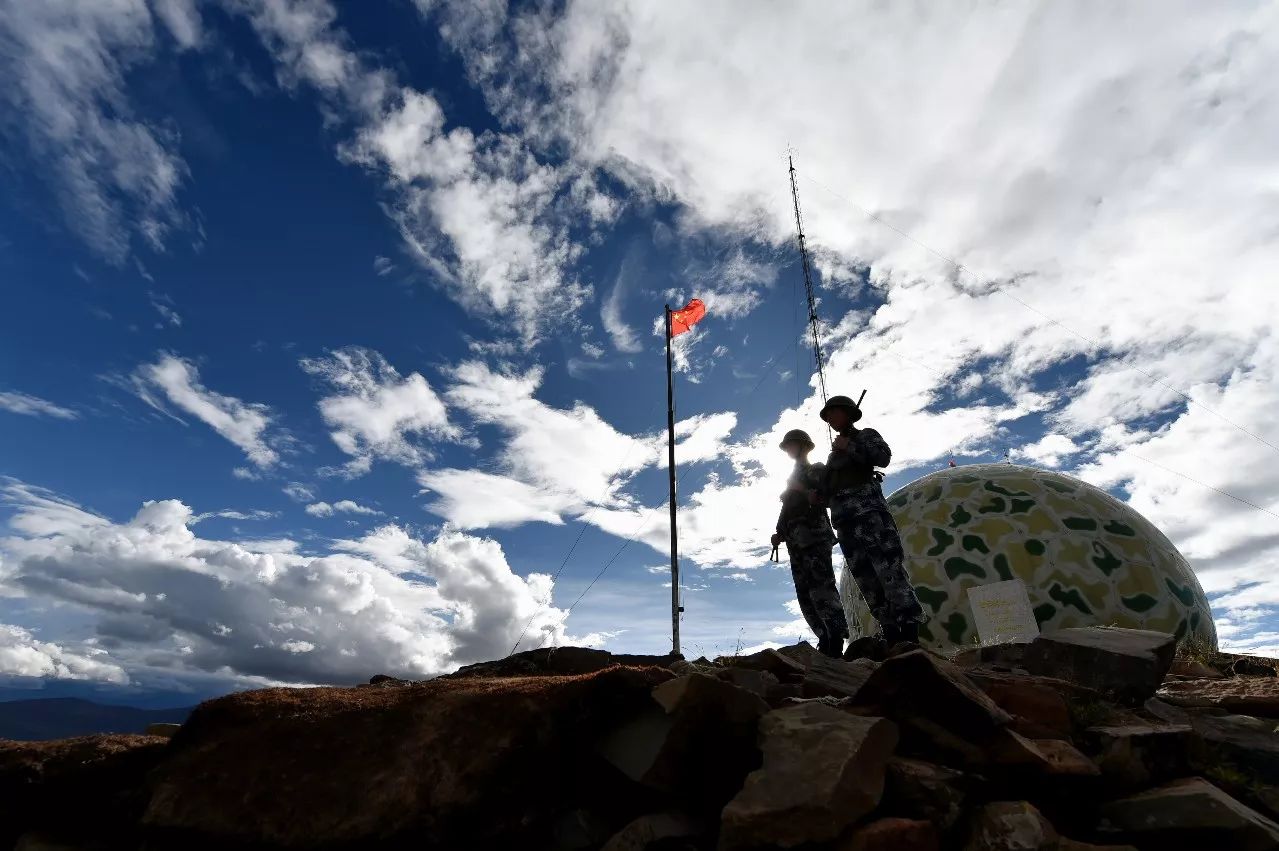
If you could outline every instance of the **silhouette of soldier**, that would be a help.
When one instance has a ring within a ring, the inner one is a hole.
[[[796,462],[781,498],[782,504],[772,542],[775,549],[782,541],[786,544],[798,601],[803,617],[818,639],[818,650],[827,656],[840,657],[848,630],[835,579],[831,551],[836,539],[825,510],[815,499],[825,473],[822,464],[809,464],[808,457],[815,444],[803,430],[791,430],[784,437],[779,447]]]
[[[863,415],[856,402],[845,396],[832,396],[819,414],[837,434],[828,460],[822,495],[831,512],[831,518],[842,550],[852,575],[871,613],[881,626],[885,644],[889,647],[901,642],[918,642],[918,627],[926,617],[916,597],[904,567],[904,554],[899,534],[881,489],[882,475],[874,468],[888,466],[892,451],[879,433],[872,429],[858,429],[855,425]]]

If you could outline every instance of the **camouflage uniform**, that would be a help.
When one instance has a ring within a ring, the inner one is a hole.
[[[833,449],[830,455],[825,493],[838,539],[851,573],[871,613],[888,635],[912,628],[926,619],[904,567],[904,553],[898,530],[890,513],[880,485],[881,476],[872,469],[888,465],[892,452],[879,433],[872,429],[850,428],[841,434],[850,441],[845,449]]]
[[[776,528],[777,534],[785,540],[798,601],[804,619],[823,645],[848,636],[848,629],[835,579],[831,551],[836,539],[824,508],[809,502],[808,492],[819,490],[824,477],[824,467],[798,460],[788,483],[803,490],[789,489],[781,495],[782,505]]]

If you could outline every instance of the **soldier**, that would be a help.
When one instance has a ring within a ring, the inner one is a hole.
[[[847,396],[833,396],[819,414],[837,433],[827,465],[822,495],[829,506],[840,545],[851,572],[872,614],[882,627],[884,642],[889,647],[901,642],[918,642],[918,627],[926,617],[916,597],[904,567],[904,554],[897,527],[890,513],[880,485],[883,476],[873,468],[887,466],[892,453],[879,433],[872,429],[857,429],[854,424],[863,417],[858,405]]]
[[[781,498],[782,506],[771,542],[775,549],[782,541],[786,543],[799,606],[806,622],[818,638],[818,648],[823,654],[837,658],[841,656],[848,629],[835,580],[831,553],[835,538],[824,507],[817,503],[817,496],[824,474],[824,466],[809,464],[808,455],[815,447],[808,434],[801,430],[792,430],[785,435],[779,447],[796,463]]]

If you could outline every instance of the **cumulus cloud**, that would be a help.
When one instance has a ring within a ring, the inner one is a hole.
[[[418,465],[432,454],[420,444],[419,439],[456,440],[461,436],[459,429],[450,423],[444,403],[421,374],[415,372],[404,377],[377,352],[356,347],[349,347],[331,353],[328,357],[304,359],[300,363],[304,370],[322,380],[335,392],[319,401],[319,409],[335,444],[353,459],[345,466],[348,474],[359,475],[368,471],[374,460],[387,460],[408,465]]]
[[[122,668],[100,658],[105,652],[91,647],[80,653],[70,651],[55,643],[39,641],[29,630],[14,625],[0,624],[0,675],[20,677],[102,681],[117,684],[127,684],[130,680]]]
[[[1012,454],[1016,457],[1025,459],[1042,466],[1052,468],[1059,467],[1064,459],[1076,454],[1082,450],[1069,436],[1058,433],[1050,433],[1045,435],[1039,440],[1014,450]]]
[[[330,517],[337,513],[343,513],[365,515],[382,515],[381,511],[359,504],[351,500],[340,500],[334,503],[318,502],[306,506],[304,510],[310,515],[318,517]]]
[[[31,416],[46,416],[61,419],[75,419],[79,416],[77,412],[38,397],[15,391],[0,391],[0,409],[12,413]]]
[[[267,405],[247,402],[209,389],[200,383],[199,370],[191,361],[166,353],[154,363],[141,365],[132,376],[132,387],[139,397],[158,410],[168,412],[170,406],[197,418],[243,451],[250,462],[259,468],[271,468],[279,462],[280,456],[275,445],[287,438],[281,430],[271,435],[274,417]]]
[[[497,542],[452,531],[422,541],[396,525],[386,525],[360,538],[338,541],[329,552],[302,555],[290,547],[259,548],[252,543],[203,539],[192,531],[193,512],[178,500],[147,501],[131,519],[119,522],[93,514],[53,494],[12,481],[2,491],[11,515],[8,535],[0,539],[0,589],[68,607],[94,622],[95,645],[108,653],[89,659],[39,643],[21,632],[0,632],[0,659],[4,668],[118,679],[135,666],[168,667],[174,671],[217,672],[292,682],[350,683],[378,672],[420,678],[505,653],[532,618],[528,642],[564,642],[563,611],[550,606],[552,583],[546,575],[516,576]]]
[[[0,101],[5,107],[0,130],[37,161],[47,164],[46,171],[67,226],[104,260],[120,265],[138,242],[160,251],[171,232],[185,224],[186,218],[178,203],[178,193],[189,171],[180,154],[178,133],[172,126],[141,119],[126,94],[125,79],[155,49],[155,25],[145,0],[106,0],[85,5],[69,0],[30,4],[6,4],[0,11],[0,67],[7,82],[0,90]],[[198,16],[189,3],[167,0],[158,7],[165,22],[184,43],[198,39]]]

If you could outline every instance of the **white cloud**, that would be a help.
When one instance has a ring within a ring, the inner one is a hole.
[[[364,515],[382,515],[381,511],[361,505],[351,500],[340,500],[331,504],[327,502],[317,502],[306,506],[305,510],[307,514],[318,517],[330,517],[337,513],[344,513]]]
[[[281,490],[291,499],[298,503],[307,502],[311,502],[315,500],[315,495],[313,490],[310,486],[297,482],[290,482]]]
[[[335,444],[352,459],[346,466],[347,473],[358,475],[367,472],[376,458],[415,466],[432,456],[417,440],[421,438],[452,441],[460,439],[461,433],[449,420],[445,405],[423,376],[415,372],[403,377],[377,352],[356,347],[349,347],[331,353],[328,357],[301,360],[303,370],[322,379],[336,392],[320,400],[319,408]]]
[[[373,267],[374,271],[379,277],[383,277],[395,271],[395,264],[388,258],[380,255],[374,258]]]
[[[38,397],[15,391],[0,391],[0,409],[12,413],[33,416],[48,416],[61,419],[75,419],[80,415],[73,410],[61,406]]]
[[[88,4],[67,0],[29,4],[6,4],[0,11],[0,68],[6,81],[0,92],[7,116],[0,124],[0,132],[26,147],[33,159],[46,163],[53,190],[67,226],[104,259],[117,265],[123,263],[138,240],[160,251],[168,235],[187,220],[176,199],[189,170],[178,151],[178,135],[174,127],[139,119],[126,94],[125,78],[149,57],[154,47],[155,35],[151,14],[144,0],[105,0]],[[165,21],[173,28],[185,3],[167,2],[161,8]],[[193,17],[186,17],[187,25],[174,30],[194,36]]]
[[[132,386],[140,398],[159,410],[168,412],[157,392],[172,406],[199,419],[242,450],[250,462],[260,468],[270,468],[280,461],[279,451],[270,444],[286,439],[283,433],[267,435],[275,419],[267,405],[247,402],[206,388],[200,382],[199,370],[192,362],[166,353],[157,362],[140,366],[133,375]]]
[[[1026,459],[1043,466],[1051,468],[1059,467],[1063,460],[1081,451],[1081,447],[1074,442],[1070,437],[1059,433],[1050,433],[1045,435],[1039,440],[1014,450],[1012,456]]]
[[[130,681],[124,670],[117,665],[94,658],[90,650],[83,653],[72,652],[55,643],[39,641],[28,630],[14,625],[0,624],[0,675],[19,677],[102,681],[117,684],[126,684]]]
[[[184,48],[198,47],[202,39],[202,21],[195,4],[195,0],[151,0],[154,11],[163,22],[179,45]]]
[[[0,648],[32,646],[51,663],[38,662],[29,649],[0,652],[5,668],[59,665],[73,674],[109,679],[140,666],[255,676],[290,682],[351,683],[378,672],[407,677],[431,676],[465,663],[498,657],[508,650],[531,617],[530,646],[564,641],[563,611],[550,606],[550,577],[534,573],[523,579],[513,573],[500,546],[492,540],[447,531],[426,542],[391,524],[358,539],[339,541],[329,553],[302,555],[292,545],[260,549],[252,543],[201,539],[191,529],[192,511],[176,499],[145,503],[129,521],[117,522],[94,515],[40,489],[11,482],[3,494],[12,512],[9,535],[0,539],[0,590],[71,608],[95,623],[96,645],[107,651],[90,669],[86,660],[15,633],[0,633]]]
[[[634,252],[630,252],[623,259],[609,295],[603,300],[601,308],[601,320],[605,330],[610,336],[615,347],[621,352],[632,353],[641,351],[642,347],[634,329],[625,323],[622,317],[622,306],[627,290],[633,286],[634,268],[639,262]]]

